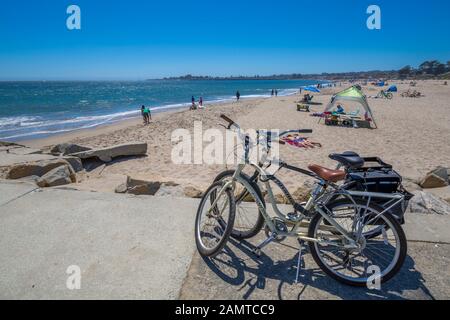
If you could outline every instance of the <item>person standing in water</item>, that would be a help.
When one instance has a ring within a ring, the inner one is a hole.
[[[237,101],[241,100],[240,99],[240,92],[238,91],[237,90],[236,95]]]
[[[199,102],[199,107],[202,108],[203,108],[203,99],[204,98],[200,97]]]
[[[275,95],[277,98],[278,94],[278,90],[275,90]]]

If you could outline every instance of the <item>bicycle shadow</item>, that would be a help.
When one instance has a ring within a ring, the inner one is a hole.
[[[401,270],[393,279],[381,286],[381,290],[372,290],[347,286],[340,283],[329,277],[319,269],[306,248],[304,259],[306,266],[300,270],[299,282],[295,283],[297,268],[298,248],[283,244],[272,245],[277,250],[270,249],[270,255],[280,259],[273,259],[263,252],[259,258],[251,251],[256,247],[246,241],[239,242],[231,238],[229,243],[216,258],[203,258],[208,267],[222,280],[233,286],[239,286],[238,291],[243,291],[242,299],[252,299],[256,295],[258,299],[274,299],[273,291],[277,293],[277,298],[281,300],[321,299],[370,300],[374,299],[383,300],[403,300],[408,299],[404,294],[410,291],[420,291],[420,299],[435,299],[426,286],[421,273],[415,269],[415,261],[408,255]],[[280,250],[279,246],[289,249],[290,259],[283,260],[281,255],[286,256],[287,250]]]

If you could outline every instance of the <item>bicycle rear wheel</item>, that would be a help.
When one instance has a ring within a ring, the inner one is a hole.
[[[233,227],[235,216],[235,199],[230,189],[223,189],[223,182],[219,181],[211,185],[202,198],[198,208],[195,225],[195,236],[197,249],[202,256],[212,257],[218,254],[224,247],[229,237]]]
[[[265,205],[264,198],[260,189],[256,182],[251,180],[249,176],[241,172],[241,175],[235,183],[235,187],[233,191],[235,197],[236,203],[235,222],[231,234],[232,237],[239,240],[248,239],[257,235],[262,229],[265,221],[256,203],[255,196],[250,193],[242,183],[241,179],[245,180],[252,188],[256,192],[256,196],[261,200],[264,207]],[[214,181],[225,181],[232,178],[235,172],[234,170],[229,170],[221,173],[216,177]]]
[[[356,238],[355,219],[361,228],[362,237],[360,239],[358,249],[345,248],[343,239],[332,244],[328,243],[313,242],[309,244],[311,253],[318,266],[328,275],[338,281],[348,285],[357,286],[367,286],[374,278],[374,271],[380,284],[390,280],[401,268],[406,257],[407,247],[406,237],[398,221],[389,214],[378,215],[384,210],[375,204],[368,204],[361,201],[352,202],[348,200],[342,200],[329,209],[333,218],[349,233]],[[309,231],[309,237],[317,239],[336,239],[336,235],[340,234],[336,229],[332,228],[320,214],[316,214],[311,221]],[[375,236],[370,232],[375,228],[383,228],[379,235]],[[353,219],[349,219],[347,215],[353,215]],[[344,220],[339,222],[341,216]]]

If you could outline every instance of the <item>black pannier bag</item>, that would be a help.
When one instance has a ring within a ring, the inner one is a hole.
[[[391,169],[372,169],[367,171],[355,172],[349,173],[349,178],[354,181],[358,183],[358,185],[363,186],[363,190],[370,192],[389,193],[393,193],[399,190],[402,182],[402,177],[395,171]]]
[[[413,195],[404,189],[402,185],[402,177],[394,170],[392,166],[384,162],[380,158],[374,157],[364,158],[365,166],[361,168],[351,170],[348,172],[347,181],[352,181],[356,183],[353,190],[383,193],[392,193],[399,192],[405,194],[405,202],[398,204],[388,211],[399,220],[400,223],[404,224],[404,214]],[[382,199],[374,200],[374,201],[386,209],[392,205],[388,200]]]

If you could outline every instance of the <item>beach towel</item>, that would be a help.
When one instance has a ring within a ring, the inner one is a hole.
[[[322,147],[321,143],[311,141],[307,138],[298,136],[288,136],[280,140],[292,146],[300,148],[311,149],[318,147]]]

